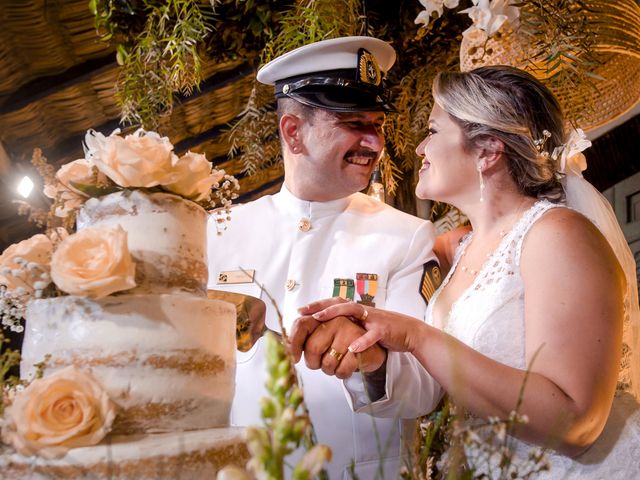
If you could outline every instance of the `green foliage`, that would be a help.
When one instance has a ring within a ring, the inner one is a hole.
[[[280,13],[278,19],[278,32],[264,47],[260,56],[263,64],[280,55],[309,43],[330,38],[361,33],[361,4],[359,0],[305,0]],[[277,122],[272,88],[255,81],[247,107],[232,126],[230,133],[230,157],[242,163],[244,173],[261,176],[282,161]]]
[[[17,386],[20,382],[20,379],[10,374],[10,371],[15,367],[19,366],[20,360],[20,354],[18,351],[7,348],[5,346],[10,340],[4,336],[3,330],[0,329],[0,352],[0,417],[3,415],[9,392]]]
[[[387,33],[394,43],[398,55],[397,64],[390,70],[388,82],[392,87],[392,101],[398,113],[388,115],[385,124],[385,143],[389,158],[383,158],[381,168],[387,191],[396,197],[395,205],[406,211],[411,211],[415,203],[414,187],[420,165],[415,150],[426,134],[429,116],[432,106],[431,87],[433,79],[438,71],[458,69],[460,43],[462,31],[466,26],[464,16],[458,16],[455,12],[467,5],[462,5],[450,14],[429,23],[427,27],[418,30],[413,22],[419,11],[419,2],[403,2],[395,19],[388,26]],[[410,36],[405,32],[415,32]]]
[[[225,61],[239,59],[245,59],[252,61],[258,57],[264,46],[276,33],[281,12],[289,8],[291,3],[280,0],[217,0],[215,4],[211,23],[212,31],[205,39],[206,51],[208,56],[217,61]]]
[[[284,12],[279,22],[279,31],[265,47],[261,56],[261,62],[265,63],[278,56],[289,51],[307,44],[322,40],[344,36],[362,34],[364,25],[361,13],[361,2],[357,0],[305,0],[298,3],[290,9]]]
[[[392,89],[392,100],[399,114],[389,116],[385,124],[386,152],[380,167],[387,190],[397,207],[410,212],[415,208],[413,189],[417,176],[418,164],[414,150],[424,134],[432,102],[430,90],[433,77],[440,70],[457,69],[462,32],[472,21],[459,11],[472,6],[471,0],[461,0],[457,8],[444,10],[443,15],[418,28],[414,21],[422,7],[418,0],[400,0],[396,2],[363,2],[359,0],[213,0],[207,2],[190,0],[90,0],[90,7],[96,16],[96,27],[102,39],[114,43],[122,69],[117,85],[117,95],[124,120],[153,129],[162,117],[170,113],[176,92],[188,95],[200,83],[203,58],[217,62],[242,59],[256,66],[310,42],[347,35],[371,35],[390,41],[399,56],[387,80]],[[587,83],[596,86],[599,79],[593,68],[604,58],[593,53],[603,26],[594,21],[602,2],[587,0],[517,0],[521,15],[517,35],[527,40],[530,54],[525,67],[544,78],[553,91],[569,91]],[[246,108],[230,130],[230,158],[240,162],[245,174],[262,176],[281,163],[274,104],[269,88],[256,84]]]
[[[247,467],[259,478],[274,480],[285,478],[286,457],[300,446],[304,446],[307,451],[301,460],[293,467],[292,478],[298,480],[306,480],[317,477],[324,480],[328,477],[322,468],[325,462],[330,460],[331,454],[330,449],[323,445],[316,444],[308,412],[304,403],[303,392],[298,384],[297,376],[290,353],[274,334],[266,333],[265,344],[268,376],[266,387],[270,397],[261,398],[261,415],[263,419],[264,427],[247,427],[247,444],[252,456]]]
[[[529,449],[526,458],[516,457],[511,434],[516,426],[528,423],[528,419],[514,411],[505,420],[492,417],[486,420],[472,419],[445,396],[437,408],[430,414],[417,420],[416,440],[408,462],[401,471],[401,478],[405,480],[456,480],[498,478],[534,479],[541,473],[550,469],[545,450],[533,447]]]
[[[96,25],[104,41],[114,39],[117,43],[117,60],[122,67],[116,86],[116,97],[122,110],[122,120],[131,124],[141,125],[148,129],[155,129],[161,118],[171,113],[175,93],[189,95],[201,80],[201,60],[198,48],[210,30],[211,9],[201,8],[197,0],[169,0],[165,2],[146,0],[139,2],[94,1],[91,6],[96,16]],[[135,19],[130,29],[127,20]],[[144,26],[140,30],[140,19],[144,19]]]
[[[419,418],[416,422],[416,440],[408,458],[408,463],[401,472],[401,478],[407,480],[425,480],[433,478],[437,471],[436,461],[441,458],[447,450],[450,439],[453,419],[450,400],[445,396],[435,410],[430,414]]]
[[[277,130],[277,117],[273,103],[273,87],[265,86],[254,80],[252,91],[246,108],[231,128],[229,134],[230,148],[229,157],[242,163],[242,171],[250,175],[262,176],[275,165],[282,161],[280,143]]]

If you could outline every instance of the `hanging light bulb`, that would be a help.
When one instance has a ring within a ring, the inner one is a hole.
[[[24,198],[28,198],[34,186],[33,182],[28,176],[24,176],[17,186],[17,190],[20,195]]]
[[[385,199],[385,194],[384,185],[382,179],[381,173],[377,165],[372,174],[369,188],[367,194],[373,198],[384,203]]]

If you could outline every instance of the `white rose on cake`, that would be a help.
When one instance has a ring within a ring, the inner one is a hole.
[[[71,448],[98,444],[109,431],[116,414],[114,405],[100,384],[90,375],[70,366],[45,378],[35,380],[24,390],[16,395],[12,405],[6,410],[6,421],[2,431],[4,441],[10,444],[20,453],[27,456],[36,454],[46,458],[56,458],[62,456]]]
[[[176,175],[176,181],[165,185],[165,189],[191,200],[198,201],[207,200],[210,196],[212,187],[218,185],[220,180],[224,178],[225,171],[212,169],[211,163],[207,160],[205,155],[191,152],[190,151],[180,157],[176,163],[173,170]]]
[[[94,298],[100,298],[115,292],[129,289],[135,287],[135,265],[128,250],[127,241],[127,234],[120,226],[112,227],[98,227],[85,228],[62,241],[52,256],[51,265],[51,277],[60,290],[73,295],[88,296]]]
[[[119,130],[115,130],[108,138],[101,134],[90,129],[85,136],[86,154],[87,159],[103,173],[119,186],[124,188],[137,187],[149,188],[174,182],[177,178],[174,168],[178,158],[173,152],[173,146],[167,137],[162,137],[154,132],[147,132],[140,129],[124,138],[119,135]]]

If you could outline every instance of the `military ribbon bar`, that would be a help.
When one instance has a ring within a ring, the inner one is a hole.
[[[378,281],[378,274],[360,273],[356,273],[356,289],[361,299],[357,303],[370,306],[375,306],[374,299],[377,293]]]
[[[334,281],[333,297],[340,297],[351,301],[354,299],[355,287],[353,279],[345,279],[336,278]]]

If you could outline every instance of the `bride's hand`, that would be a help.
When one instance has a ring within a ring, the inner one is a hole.
[[[348,317],[365,328],[367,332],[359,338],[353,341],[348,348],[352,353],[359,353],[378,342],[389,350],[413,352],[419,345],[422,331],[426,325],[423,321],[398,313],[378,309],[348,301],[338,297],[314,302],[299,309],[300,314],[309,315],[321,322],[327,321],[339,316],[344,316]]]

